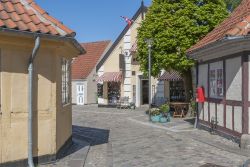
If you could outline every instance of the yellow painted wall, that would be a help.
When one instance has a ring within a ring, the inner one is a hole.
[[[72,115],[71,104],[62,107],[61,100],[61,58],[65,57],[70,60],[77,53],[65,43],[61,42],[48,41],[42,38],[41,45],[34,63],[34,76],[33,99],[34,103],[33,108],[33,150],[34,156],[49,155],[55,154],[68,139],[71,135]],[[0,35],[0,49],[1,57],[0,57],[1,99],[0,128],[0,163],[25,159],[27,158],[28,142],[27,126],[28,108],[28,61],[34,45],[34,39]]]

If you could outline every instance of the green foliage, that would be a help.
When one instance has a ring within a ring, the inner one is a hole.
[[[196,43],[200,39],[206,35],[209,32],[228,15],[226,6],[223,0],[153,0],[152,5],[149,9],[145,19],[138,30],[138,49],[137,58],[140,63],[141,70],[146,74],[148,69],[148,49],[144,39],[153,38],[152,53],[152,75],[157,76],[162,68],[167,70],[172,69],[182,72],[186,72],[195,63],[186,57],[186,50]]]
[[[240,3],[242,0],[224,0],[227,6],[227,8],[229,11],[233,11]]]
[[[164,104],[160,106],[160,111],[163,113],[168,113],[170,108],[168,104]]]
[[[156,108],[152,108],[150,112],[151,116],[153,116],[160,115],[161,111],[160,113],[160,109]]]

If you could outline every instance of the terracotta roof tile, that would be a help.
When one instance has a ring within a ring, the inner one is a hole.
[[[39,31],[39,28],[32,22],[28,23],[27,25],[32,32],[35,32]]]
[[[11,2],[6,2],[4,5],[5,11],[9,13],[16,11],[15,10]]]
[[[19,14],[24,14],[25,13],[25,9],[24,9],[22,4],[20,3],[18,3],[14,5],[15,11]]]
[[[72,65],[72,79],[84,79],[88,77],[88,76],[95,67],[98,61],[103,54],[110,43],[110,41],[99,41],[97,42],[87,43],[83,43],[82,45],[85,49],[86,50],[86,54],[78,56],[73,62]]]
[[[0,22],[0,27],[5,25],[3,21],[1,19]]]
[[[29,29],[27,25],[26,27],[26,24],[21,21],[17,21],[19,22],[16,22],[18,29],[22,30],[23,31],[28,30]]]
[[[42,21],[35,15],[29,16],[27,15],[32,21],[35,25],[40,24]]]
[[[3,10],[4,11],[0,11],[0,18],[1,20],[5,20],[10,18],[7,12]]]
[[[8,27],[12,29],[16,29],[17,27],[18,26],[14,23],[16,22],[14,22],[10,19],[6,19],[8,20],[4,20],[5,26]]]
[[[5,28],[18,30],[23,31],[27,31],[35,33],[42,33],[54,35],[65,36],[69,36],[74,37],[76,33],[64,25],[59,21],[51,16],[39,6],[36,4],[34,0],[0,0],[0,28]]]
[[[16,22],[21,20],[20,16],[15,12],[12,12],[10,15],[11,19]]]
[[[228,36],[241,36],[248,35],[250,32],[250,0],[243,0],[239,6],[231,13],[231,15],[209,33],[197,43],[190,48],[187,52],[191,52],[195,50],[203,47],[216,41],[222,40],[224,38]]]

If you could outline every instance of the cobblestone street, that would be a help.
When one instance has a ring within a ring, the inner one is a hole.
[[[86,167],[161,167],[212,167],[212,164],[225,167],[239,167],[248,159],[250,154],[239,149],[238,145],[228,140],[201,130],[192,129],[193,125],[189,124],[177,119],[172,122],[165,125],[149,123],[145,112],[145,108],[133,110],[124,110],[101,108],[94,106],[87,106],[81,107],[77,106],[73,106],[73,129],[75,136],[80,136],[86,140],[90,145],[89,150],[84,147],[80,150],[85,150],[85,157],[82,157]],[[80,160],[76,161],[66,157],[66,161],[71,160],[72,165],[67,166],[76,166]],[[65,158],[58,162],[65,164]]]

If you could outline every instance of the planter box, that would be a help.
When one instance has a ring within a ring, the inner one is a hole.
[[[159,122],[161,117],[163,116],[160,115],[154,115],[156,116],[151,116],[151,121],[154,122]]]
[[[166,117],[160,117],[159,121],[160,123],[164,123],[168,122],[168,118]]]

